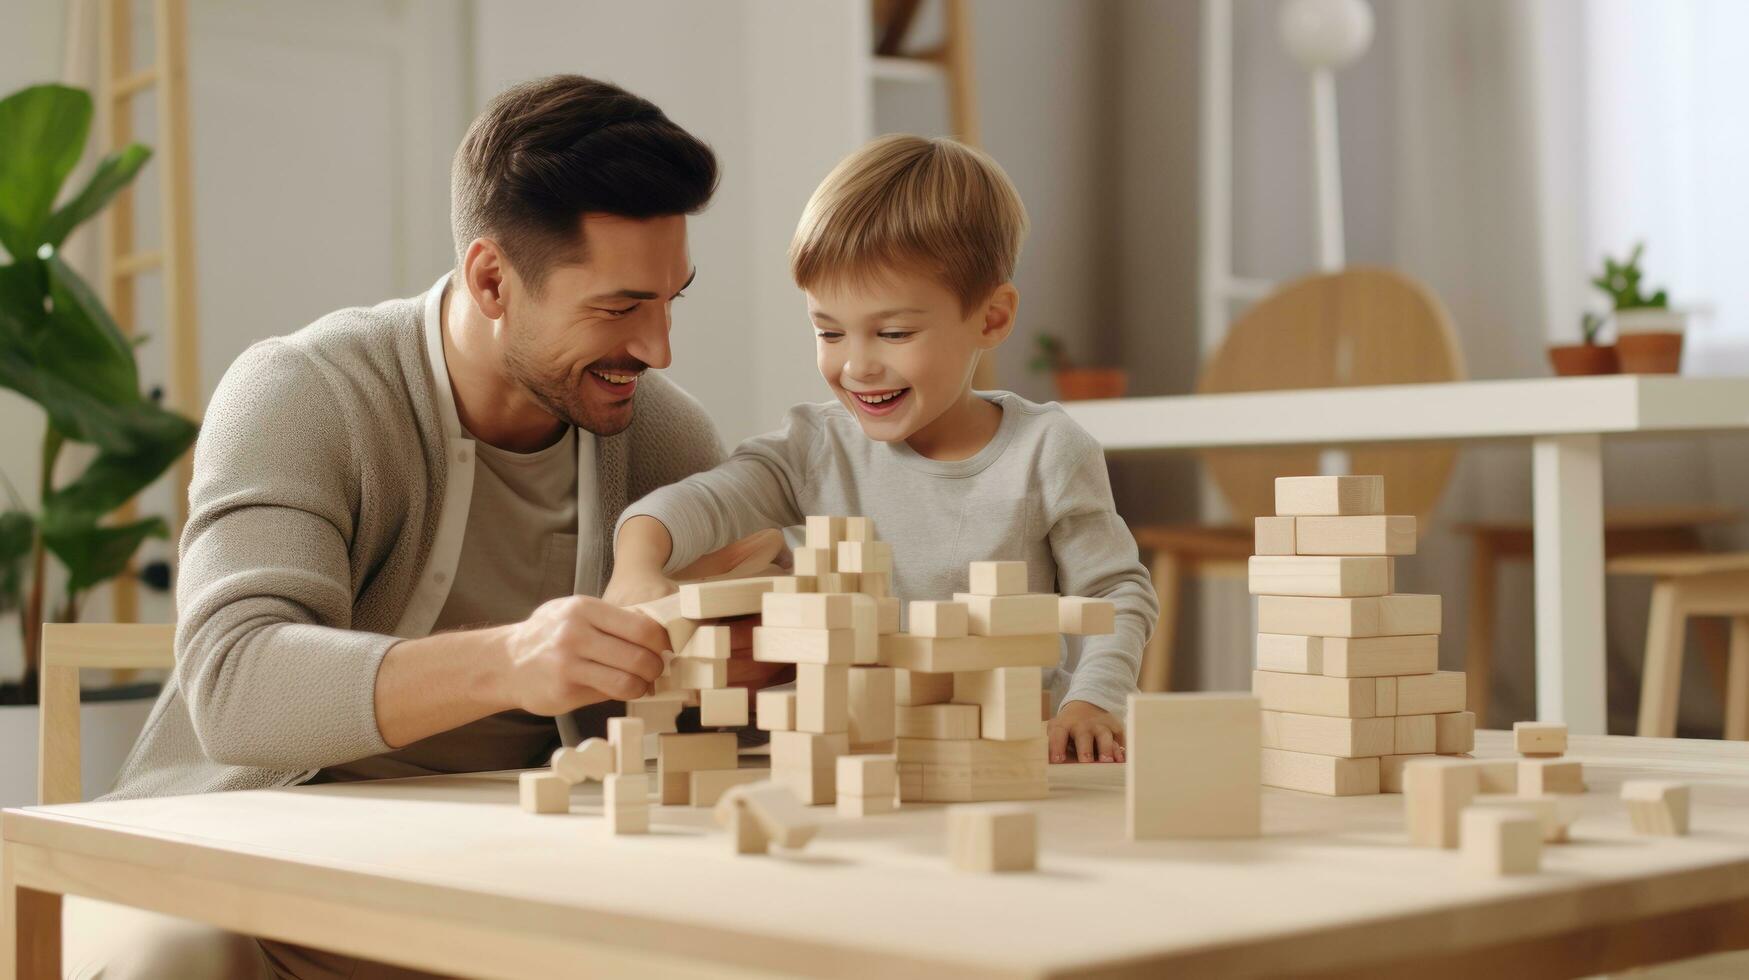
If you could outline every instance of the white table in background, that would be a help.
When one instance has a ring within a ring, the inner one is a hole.
[[[1447,441],[1529,440],[1533,447],[1536,620],[1537,710],[1540,719],[1566,722],[1575,733],[1603,733],[1606,728],[1601,439],[1607,435],[1700,432],[1749,429],[1749,378],[1695,378],[1621,375],[1600,377],[1468,382],[1138,398],[1069,403],[1064,407],[1112,453],[1332,444]]]

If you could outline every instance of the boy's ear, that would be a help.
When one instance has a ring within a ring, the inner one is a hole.
[[[1018,306],[1018,291],[1012,282],[1006,282],[996,288],[985,302],[982,311],[983,324],[980,333],[978,346],[984,350],[994,349],[1007,339],[1014,329]]]

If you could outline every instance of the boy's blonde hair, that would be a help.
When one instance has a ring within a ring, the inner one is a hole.
[[[802,289],[842,279],[865,282],[895,270],[912,270],[933,276],[954,293],[967,313],[1000,285],[1011,280],[1029,220],[1019,196],[1004,170],[985,153],[950,139],[897,134],[878,138],[846,158],[820,184],[805,207],[789,250],[793,279]]]

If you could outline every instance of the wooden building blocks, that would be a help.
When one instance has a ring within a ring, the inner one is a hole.
[[[1515,722],[1513,727],[1515,750],[1525,757],[1558,757],[1566,752],[1568,730],[1565,723],[1526,721]]]
[[[1261,714],[1261,747],[1345,758],[1381,757],[1395,754],[1396,718],[1350,718],[1263,710]]]
[[[962,705],[976,705],[978,709],[978,737],[997,740],[1033,739],[1044,734],[1044,722],[1041,714],[1042,672],[1036,668],[995,668],[990,670],[961,672],[953,675],[953,702]]]
[[[968,632],[975,636],[1019,636],[1057,633],[1059,629],[1059,597],[1053,594],[1037,594],[979,595],[968,593],[955,593],[954,601],[965,605],[968,612]]]
[[[1259,516],[1254,519],[1254,554],[1259,555],[1280,556],[1297,554],[1296,545],[1296,518],[1289,516]]]
[[[522,772],[519,777],[519,797],[521,808],[529,813],[544,814],[566,813],[569,809],[571,784],[561,777],[547,770]]]
[[[614,772],[621,774],[643,774],[645,770],[644,746],[645,724],[642,718],[628,716],[617,718],[610,718],[607,723],[608,741],[614,756]]]
[[[836,759],[849,753],[848,733],[819,734],[799,731],[771,732],[770,752],[771,779],[788,787],[804,803],[810,805],[834,803]]]
[[[990,805],[951,806],[947,812],[949,858],[952,866],[958,870],[976,872],[1012,872],[1034,870],[1037,862],[1037,816],[1030,808],[1008,804]]]
[[[756,693],[756,728],[766,731],[790,731],[795,729],[795,714],[796,692],[792,690],[762,690]]]
[[[1643,780],[1630,780],[1623,783],[1620,795],[1627,807],[1632,827],[1638,834],[1668,836],[1685,836],[1689,833],[1690,813],[1690,788],[1687,784],[1678,782]]]
[[[773,627],[814,630],[851,628],[851,598],[849,594],[793,593],[768,592],[762,596],[761,625],[768,628]]]
[[[770,844],[774,843],[787,849],[796,849],[805,845],[817,832],[819,826],[784,785],[769,780],[736,786],[724,791],[712,814],[718,824],[729,829],[736,854],[766,853]]]
[[[1260,633],[1256,635],[1255,654],[1255,667],[1260,670],[1308,674],[1323,674],[1322,650],[1325,637],[1288,634]]]
[[[681,615],[698,620],[723,618],[759,613],[762,607],[761,597],[779,587],[784,577],[758,577],[752,578],[725,579],[679,585],[680,609]]]
[[[603,814],[607,819],[610,832],[617,835],[641,834],[649,832],[648,778],[644,773],[610,773],[603,782]]]
[[[1438,670],[1438,636],[1429,634],[1415,635],[1366,637],[1324,637],[1319,656],[1323,673],[1333,676],[1355,677],[1364,676],[1391,676],[1432,673]]]
[[[1476,717],[1473,710],[1435,714],[1436,740],[1435,752],[1442,754],[1458,754],[1471,752],[1474,748],[1474,738]]]
[[[733,769],[737,767],[737,743],[734,733],[697,733],[693,734],[663,734],[658,736],[657,788],[660,804],[688,804],[690,797],[690,773],[696,770],[712,770]]]
[[[694,807],[714,807],[723,794],[732,787],[769,779],[768,771],[756,768],[738,769],[696,770],[688,774],[689,789],[688,804]]]
[[[1385,493],[1383,477],[1374,475],[1337,475],[1326,476],[1278,477],[1275,482],[1275,503],[1277,516],[1330,516],[1379,515],[1384,513]]]
[[[588,738],[575,747],[562,747],[555,751],[550,762],[552,772],[562,778],[570,786],[589,780],[600,781],[615,770],[615,756],[609,741],[599,738]]]
[[[896,669],[887,667],[858,667],[849,668],[848,711],[848,733],[852,752],[890,752],[896,733],[896,700],[895,695]]]
[[[1587,790],[1583,778],[1582,764],[1578,761],[1562,758],[1525,758],[1518,762],[1518,792],[1524,795],[1542,795],[1552,793],[1583,793]]]
[[[1392,592],[1394,576],[1391,558],[1379,556],[1253,556],[1249,562],[1249,590],[1255,595],[1334,597],[1384,596]]]
[[[1115,632],[1115,604],[1111,600],[1072,596],[1064,596],[1058,598],[1058,632],[1068,635],[1105,635]]]
[[[1249,837],[1260,833],[1260,793],[1262,762],[1260,707],[1258,698],[1240,694],[1136,694],[1130,695],[1127,714],[1126,831],[1131,840],[1186,837]]]
[[[1004,667],[1056,667],[1061,659],[1061,638],[1054,632],[1028,636],[971,636],[956,638],[935,638],[899,633],[881,637],[881,662],[891,666],[932,673],[948,673]]]
[[[842,755],[837,761],[836,784],[837,810],[840,817],[859,818],[881,813],[892,812],[898,808],[898,769],[896,755]]]
[[[1293,555],[1383,555],[1396,557],[1414,555],[1417,545],[1417,519],[1412,515],[1364,515],[1360,516],[1310,516],[1276,519],[1293,521]]]
[[[980,737],[979,709],[976,704],[943,703],[918,706],[900,706],[896,708],[896,735],[900,738],[941,740],[960,739],[976,739]]]
[[[1022,594],[1028,591],[1027,563],[1018,561],[975,561],[970,563],[968,592],[975,595],[992,596]]]
[[[1380,761],[1378,757],[1346,758],[1274,749],[1262,749],[1261,754],[1260,778],[1263,785],[1329,796],[1371,795],[1380,792]]]
[[[759,626],[753,629],[754,660],[798,664],[851,664],[855,655],[855,634],[853,629],[801,629]]]
[[[1411,842],[1421,847],[1455,848],[1459,842],[1460,814],[1480,789],[1476,765],[1471,761],[1440,757],[1429,760],[1415,760],[1404,767],[1403,786],[1406,820]]]
[[[1441,630],[1441,604],[1439,596],[1397,593],[1390,595],[1344,598],[1266,595],[1257,597],[1258,629],[1262,632],[1347,637],[1435,634]]]
[[[954,688],[954,673],[934,673],[902,669],[895,670],[895,705],[918,705],[940,703],[952,700]]]
[[[1462,811],[1460,819],[1461,853],[1465,868],[1475,874],[1490,876],[1533,873],[1540,869],[1544,825],[1535,813],[1510,808],[1469,806]]]
[[[849,666],[842,664],[822,664],[805,663],[796,665],[795,727],[798,732],[826,734],[848,732]]]
[[[747,689],[736,687],[700,690],[700,724],[706,727],[739,727],[748,725],[749,713],[749,698]]]

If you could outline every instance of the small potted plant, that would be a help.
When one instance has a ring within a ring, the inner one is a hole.
[[[1042,333],[1035,338],[1035,353],[1028,366],[1033,373],[1051,373],[1060,400],[1066,401],[1114,398],[1121,397],[1127,388],[1127,372],[1120,368],[1077,367],[1069,358],[1062,342],[1052,334]]]
[[[1615,345],[1598,344],[1598,336],[1607,320],[1602,316],[1588,310],[1583,314],[1581,322],[1582,343],[1578,345],[1552,346],[1547,353],[1557,376],[1576,376],[1614,374],[1620,370]]]
[[[1603,273],[1591,280],[1592,284],[1609,296],[1614,310],[1617,355],[1622,373],[1677,373],[1680,363],[1688,313],[1670,308],[1666,291],[1660,288],[1649,295],[1641,290],[1642,272],[1639,265],[1644,246],[1643,242],[1637,244],[1625,262],[1619,263],[1605,256]]]

